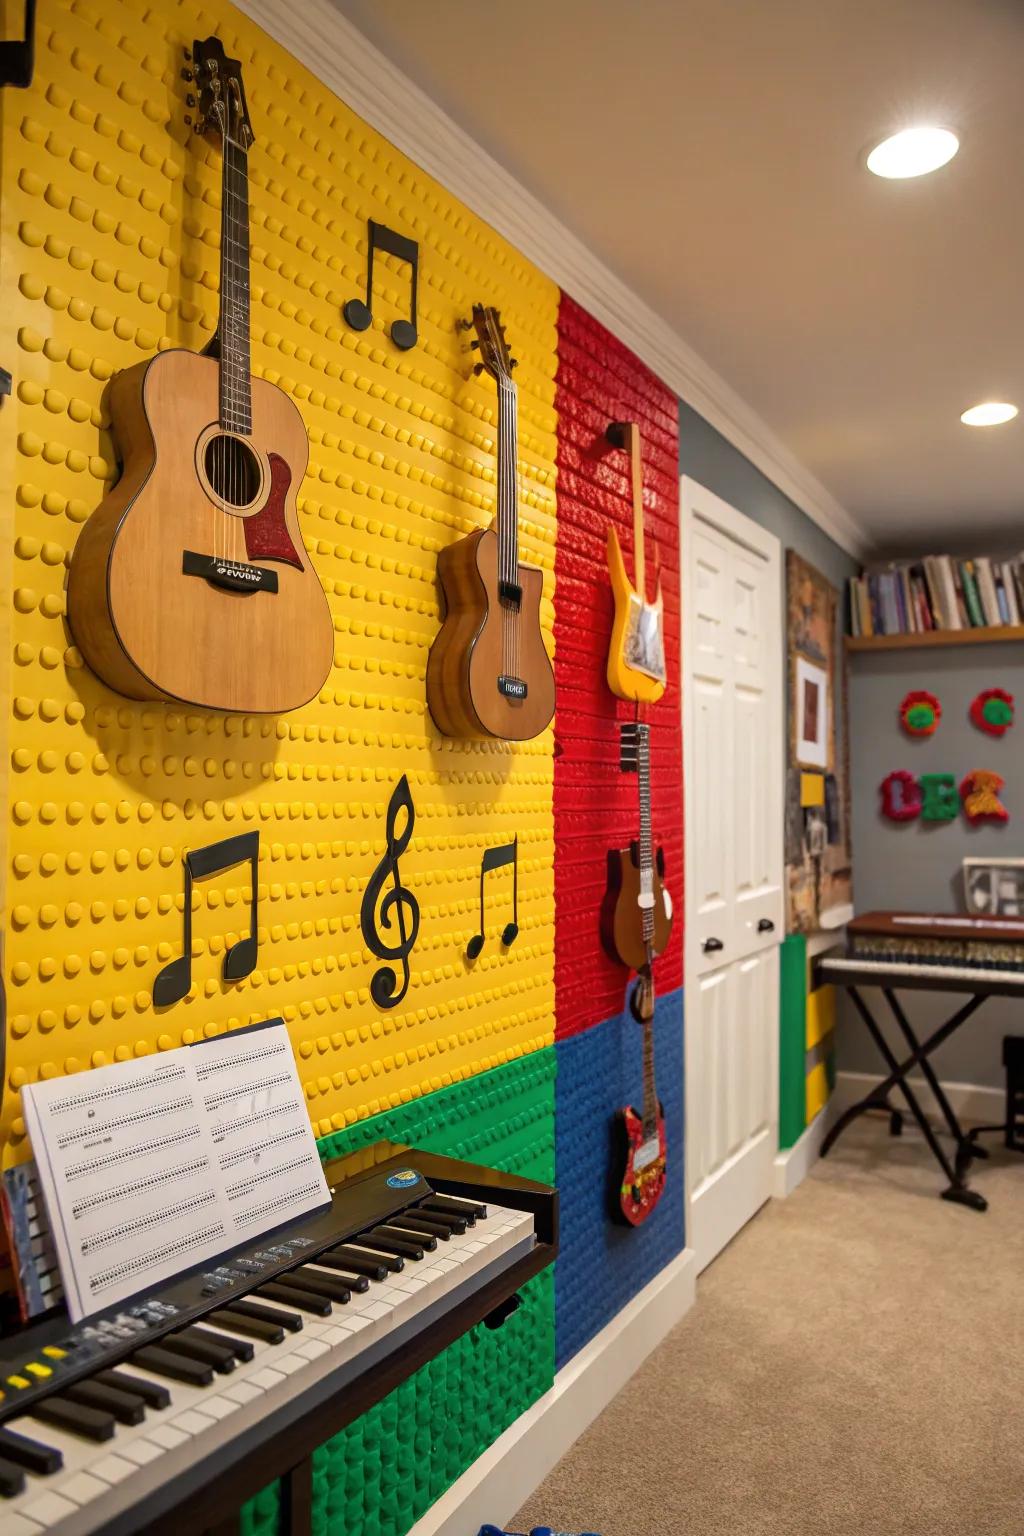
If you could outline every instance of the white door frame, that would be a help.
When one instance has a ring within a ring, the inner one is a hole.
[[[703,523],[765,559],[777,578],[769,584],[765,620],[765,633],[777,637],[776,664],[771,670],[768,717],[771,726],[770,760],[773,764],[771,794],[777,809],[776,827],[778,867],[784,879],[784,784],[783,773],[785,716],[782,619],[781,606],[783,571],[781,540],[688,475],[680,479],[680,591],[683,610],[680,648],[681,718],[683,738],[684,800],[684,849],[689,846],[689,830],[693,823],[694,743],[692,728],[693,703],[686,682],[687,658],[693,654],[694,637],[685,563],[690,556],[693,530]],[[684,868],[684,1006],[699,960],[691,908],[694,885]],[[695,1110],[692,1100],[694,1081],[691,1031],[684,1026],[684,1102],[687,1127]],[[778,1026],[777,1021],[772,1046],[772,1123],[777,1151],[778,1103]],[[685,1158],[685,1214],[687,1242],[692,1244],[691,1179],[691,1158]]]

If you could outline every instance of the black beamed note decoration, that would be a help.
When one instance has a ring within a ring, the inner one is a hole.
[[[407,778],[404,774],[391,794],[386,815],[386,851],[370,879],[363,897],[360,916],[363,939],[373,954],[383,961],[399,961],[402,967],[402,981],[399,987],[397,972],[391,964],[382,965],[374,974],[370,987],[371,997],[378,1008],[392,1009],[406,996],[410,979],[409,955],[418,937],[420,914],[417,899],[409,889],[402,885],[398,860],[408,847],[415,823],[415,811]],[[393,932],[393,923],[397,930],[397,940],[391,943],[383,934]],[[382,895],[384,884],[393,878],[393,888]],[[403,812],[405,819],[400,832],[397,821]]]
[[[369,239],[368,244],[366,300],[350,299],[343,306],[343,316],[350,327],[357,331],[364,331],[370,326],[373,316],[373,279],[375,250],[379,249],[407,263],[411,273],[410,319],[397,319],[391,324],[390,333],[394,345],[401,350],[409,350],[417,343],[418,242],[395,231],[371,219],[368,223]]]
[[[485,938],[485,878],[488,872],[504,867],[511,863],[513,867],[513,918],[504,927],[501,938],[502,944],[507,947],[514,943],[519,934],[518,919],[518,837],[510,843],[485,850],[481,861],[480,880],[480,931],[469,940],[466,951],[467,957],[471,960],[477,959],[482,950]]]
[[[258,944],[258,875],[259,831],[234,836],[188,852],[184,858],[185,876],[183,917],[183,954],[163,967],[153,985],[153,1001],[156,1006],[168,1006],[185,998],[191,986],[192,938],[192,893],[194,881],[245,862],[250,866],[250,910],[249,933],[226,950],[223,966],[223,978],[227,981],[236,981],[248,976],[255,968]]]

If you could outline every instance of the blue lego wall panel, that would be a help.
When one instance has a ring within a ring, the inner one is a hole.
[[[636,1230],[611,1219],[613,1124],[615,1111],[630,1102],[639,1108],[642,1095],[642,1031],[626,1010],[584,1032],[556,1041],[556,1178],[560,1192],[561,1244],[555,1272],[556,1366],[563,1366],[684,1247],[683,1078],[683,991],[681,987],[657,1001],[654,1024],[657,1088],[665,1110],[669,1166],[665,1192],[652,1215]]]

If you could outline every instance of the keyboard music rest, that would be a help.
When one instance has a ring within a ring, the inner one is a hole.
[[[25,1493],[0,1500],[0,1530],[13,1536],[35,1536],[43,1529],[57,1536],[168,1536],[186,1529],[230,1532],[241,1504],[279,1476],[293,1536],[309,1531],[310,1454],[469,1328],[496,1312],[525,1282],[551,1262],[557,1250],[557,1193],[544,1185],[438,1156],[382,1143],[326,1165],[333,1206],[236,1250],[220,1267],[233,1273],[209,1296],[210,1270],[179,1277],[136,1305],[139,1317],[111,1308],[134,1335],[88,1339],[61,1318],[33,1324],[0,1344],[0,1380],[27,1369],[37,1355],[54,1374],[0,1402],[0,1435],[6,1426],[46,1447],[50,1435],[66,1466],[46,1476],[27,1472]],[[315,1263],[317,1253],[350,1242],[383,1222],[401,1226],[402,1211],[435,1196],[486,1205],[487,1216],[397,1272],[389,1270],[323,1319],[303,1313],[303,1328],[276,1343],[239,1335],[235,1369],[202,1386],[155,1376],[132,1360],[141,1350],[194,1325],[231,1337],[230,1304],[250,1298],[284,1320],[289,1308],[260,1298],[266,1279]],[[111,1370],[170,1390],[171,1403],[134,1428],[117,1424],[113,1438],[101,1447],[29,1417],[33,1403]],[[69,1333],[80,1342],[64,1360],[43,1352]],[[140,1320],[171,1304],[178,1310],[154,1324]]]

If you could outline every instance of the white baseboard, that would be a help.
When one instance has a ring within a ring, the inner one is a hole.
[[[976,1123],[997,1124],[1005,1118],[1005,1090],[980,1085],[954,1082],[942,1082],[942,1087],[957,1117],[969,1126]],[[837,1074],[836,1087],[827,1107],[834,1120],[868,1093],[873,1083],[879,1081],[879,1074],[841,1071]],[[919,1097],[928,1119],[937,1118],[942,1126],[941,1115],[931,1090],[923,1077],[913,1076],[909,1080],[912,1090]],[[909,1116],[906,1104],[898,1090],[893,1090],[891,1102]]]
[[[834,1093],[791,1148],[777,1154],[774,1161],[773,1196],[782,1200],[792,1194],[807,1175],[817,1158],[823,1141],[834,1119],[836,1098]]]
[[[513,1424],[416,1523],[407,1536],[473,1536],[486,1521],[502,1525],[518,1510],[552,1468],[640,1366],[644,1359],[693,1305],[696,1291],[696,1257],[689,1248],[679,1255],[556,1375],[553,1387]]]

